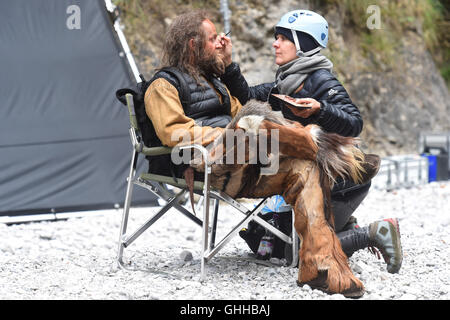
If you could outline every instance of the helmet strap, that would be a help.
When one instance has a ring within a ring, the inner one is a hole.
[[[317,47],[307,52],[297,51],[297,55],[300,56],[311,56],[318,52],[322,49],[320,46]]]
[[[300,51],[301,53],[301,48],[299,42],[296,31],[292,29],[289,30],[291,30],[294,41],[297,51]]]
[[[310,56],[320,51],[322,48],[319,46],[307,52],[303,52],[301,49],[299,41],[297,35],[296,31],[292,29],[289,30],[291,30],[294,41],[297,51],[296,55],[300,57],[305,56]]]

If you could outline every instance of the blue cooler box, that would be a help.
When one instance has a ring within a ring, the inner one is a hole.
[[[436,155],[426,154],[422,154],[422,156],[428,159],[428,182],[436,181],[437,173],[437,159]]]
[[[446,153],[436,155],[428,154],[422,154],[422,156],[428,158],[428,169],[429,175],[428,182],[437,181],[445,181],[449,179],[449,155]]]

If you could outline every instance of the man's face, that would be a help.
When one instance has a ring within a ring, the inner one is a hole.
[[[215,26],[210,20],[207,19],[202,22],[202,28],[205,33],[206,37],[205,47],[204,49],[206,54],[213,54],[218,50],[222,48],[222,46],[220,42],[220,39],[217,33]]]
[[[214,24],[209,20],[207,19],[202,22],[202,28],[205,35],[205,39],[203,51],[204,55],[201,57],[201,61],[197,61],[200,68],[204,72],[208,74],[212,73],[218,75],[224,74],[225,66],[222,56],[221,52],[222,46]]]

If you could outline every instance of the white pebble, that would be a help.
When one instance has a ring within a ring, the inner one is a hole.
[[[17,299],[163,299],[229,299],[233,300],[258,299],[300,300],[305,299],[341,300],[346,298],[339,294],[329,295],[305,285],[297,287],[298,268],[282,266],[286,261],[272,258],[270,267],[252,262],[247,244],[238,236],[233,239],[205,265],[206,275],[203,279],[200,274],[201,229],[182,215],[176,212],[165,215],[124,251],[124,268],[119,267],[116,262],[118,237],[121,220],[121,211],[115,211],[109,214],[72,219],[64,221],[33,223],[7,226],[0,223],[0,230],[3,240],[0,244],[0,300]],[[376,220],[392,217],[399,218],[404,256],[402,268],[398,274],[391,274],[386,271],[386,264],[365,250],[357,251],[348,262],[355,276],[363,281],[367,293],[361,299],[380,300],[437,300],[450,300],[449,272],[450,256],[450,181],[431,184],[388,192],[373,188],[354,214],[362,227]],[[221,203],[216,243],[243,218],[232,208]],[[132,208],[130,212],[129,232],[134,231],[133,226],[145,220],[160,208]],[[245,200],[242,204],[253,209],[253,202]]]

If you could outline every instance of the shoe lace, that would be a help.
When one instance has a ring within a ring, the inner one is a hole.
[[[379,250],[375,247],[374,246],[370,246],[369,245],[368,250],[370,253],[375,255],[375,257],[376,255],[379,261],[381,259],[381,255]]]

